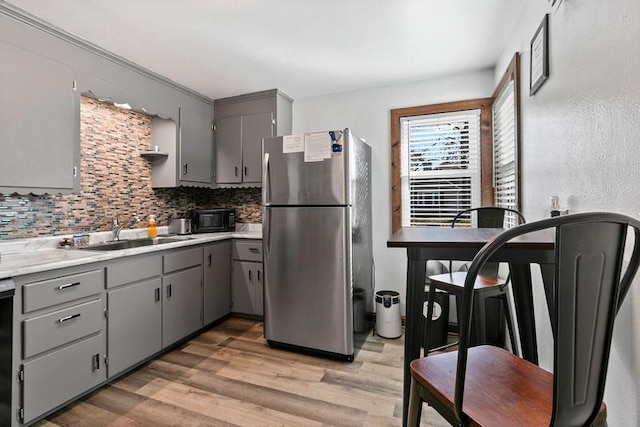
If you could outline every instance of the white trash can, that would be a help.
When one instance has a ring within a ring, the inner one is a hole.
[[[400,338],[402,334],[401,330],[400,307],[400,295],[397,291],[384,290],[382,291],[377,291],[375,295],[376,307],[376,334],[384,338],[389,338],[393,339]]]

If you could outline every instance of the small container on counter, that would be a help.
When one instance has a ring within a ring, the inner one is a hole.
[[[89,244],[89,234],[74,234],[72,238],[72,246],[77,247],[85,246]]]
[[[149,215],[147,232],[148,230],[148,237],[153,238],[157,237],[157,227],[155,215]]]

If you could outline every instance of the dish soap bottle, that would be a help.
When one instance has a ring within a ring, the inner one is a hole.
[[[153,238],[157,237],[157,228],[155,215],[149,215],[148,224],[148,236],[149,238]]]

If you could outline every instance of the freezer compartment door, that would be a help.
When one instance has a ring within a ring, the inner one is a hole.
[[[352,355],[354,351],[353,338],[353,311],[351,299],[350,246],[347,236],[349,220],[349,207],[269,207],[265,209],[264,262],[265,339],[272,341],[345,355]]]
[[[347,164],[348,148],[347,144],[340,145],[340,151],[331,152],[328,158],[318,161],[305,161],[305,152],[284,152],[283,145],[283,137],[264,139],[263,144],[263,204],[268,205],[348,205],[349,201]],[[347,139],[344,135],[339,140],[341,144]]]

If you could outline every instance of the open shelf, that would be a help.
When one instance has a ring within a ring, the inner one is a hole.
[[[149,151],[142,151],[144,152],[140,152],[140,156],[150,159],[168,157],[169,154],[167,152]]]

